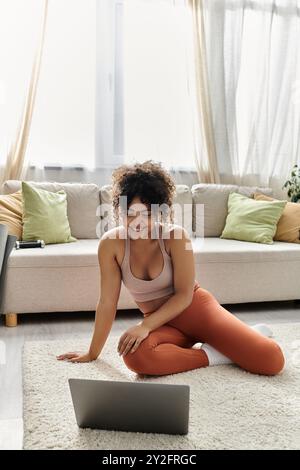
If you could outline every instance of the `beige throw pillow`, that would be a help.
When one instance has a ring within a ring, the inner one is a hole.
[[[300,203],[288,202],[287,203],[277,225],[277,229],[273,240],[288,242],[293,243],[300,243]],[[253,198],[257,200],[270,201],[278,200],[260,193],[254,192]]]

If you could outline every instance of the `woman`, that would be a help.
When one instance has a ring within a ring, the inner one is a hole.
[[[136,373],[150,375],[162,375],[182,372],[202,367],[221,364],[234,363],[247,371],[258,374],[275,375],[282,370],[285,362],[282,351],[275,341],[267,336],[270,332],[265,325],[248,326],[225,309],[208,290],[201,287],[195,279],[194,259],[191,242],[185,229],[177,225],[165,223],[168,216],[173,223],[173,212],[172,203],[176,188],[170,176],[160,164],[150,160],[141,164],[123,165],[112,173],[112,200],[115,219],[119,211],[123,224],[105,232],[99,243],[98,254],[101,276],[101,294],[97,307],[93,336],[88,353],[71,352],[57,356],[59,360],[68,360],[72,362],[91,362],[99,356],[109,334],[115,317],[122,281],[131,293],[143,315],[143,320],[127,330],[119,339],[118,350],[128,368]]]

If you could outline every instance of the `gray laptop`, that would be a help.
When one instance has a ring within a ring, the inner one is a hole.
[[[76,379],[70,378],[69,384],[78,427],[84,428],[92,428],[110,430],[175,434],[188,434],[190,386],[186,385],[179,385],[141,382],[129,382],[98,380]]]

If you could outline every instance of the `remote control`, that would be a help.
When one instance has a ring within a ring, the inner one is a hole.
[[[45,243],[44,240],[34,240],[30,241],[16,241],[15,243],[15,247],[16,249],[31,248],[43,248],[45,247]]]

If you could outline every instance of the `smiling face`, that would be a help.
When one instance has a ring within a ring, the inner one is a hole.
[[[151,205],[149,204],[142,203],[141,199],[137,196],[132,199],[132,200],[127,209],[127,213],[123,214],[123,221],[124,225],[127,229],[128,236],[133,239],[144,239],[151,238],[151,234],[153,233],[155,222],[159,221],[158,220],[158,216],[154,214],[154,210],[151,210]]]

